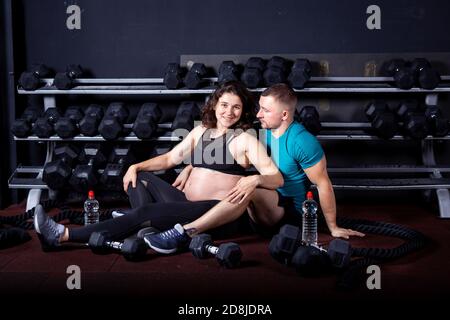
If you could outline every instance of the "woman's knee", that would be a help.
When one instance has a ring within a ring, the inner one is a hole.
[[[149,181],[154,177],[155,177],[153,173],[149,172],[138,172],[136,182],[136,188],[133,188],[130,183],[127,190],[128,197],[131,194],[138,192],[143,188],[140,187],[144,187],[144,189],[146,189]]]
[[[140,181],[150,181],[156,178],[156,176],[151,172],[146,171],[142,171],[137,173],[137,180]]]
[[[136,181],[136,187],[133,187],[131,183],[128,185],[127,194],[129,197],[135,195],[137,193],[139,193],[139,189],[141,189],[141,185],[142,185],[140,181]]]

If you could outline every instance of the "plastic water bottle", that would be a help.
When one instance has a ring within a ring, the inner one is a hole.
[[[306,200],[303,202],[302,207],[303,214],[302,217],[302,241],[304,245],[310,245],[317,246],[317,241],[318,237],[317,232],[317,214],[318,206],[317,202],[313,199],[313,195],[311,191],[309,191],[306,196]]]
[[[94,192],[92,190],[88,192],[88,198],[84,203],[84,224],[87,225],[97,223],[99,222],[99,202],[95,199]]]

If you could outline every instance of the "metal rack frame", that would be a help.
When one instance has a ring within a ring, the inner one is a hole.
[[[206,95],[213,92],[217,83],[217,78],[207,78],[210,85],[204,88],[192,90],[184,88],[173,90],[165,89],[162,78],[116,78],[98,79],[75,79],[76,86],[69,90],[59,90],[52,86],[53,79],[42,79],[43,87],[34,91],[26,91],[17,86],[17,93],[25,95],[43,95],[44,105],[44,110],[56,106],[56,95],[74,95],[93,94],[116,95]],[[357,168],[329,168],[329,172],[390,173],[429,173],[429,178],[420,182],[431,181],[430,183],[407,185],[408,180],[400,181],[396,184],[385,183],[385,185],[375,186],[366,185],[362,183],[347,183],[343,180],[333,186],[338,189],[369,190],[381,190],[392,189],[396,190],[423,189],[429,193],[436,190],[441,218],[450,218],[450,182],[442,176],[442,172],[450,172],[450,168],[436,166],[434,152],[434,140],[450,140],[450,135],[443,137],[435,137],[429,136],[421,141],[423,167],[407,167],[399,168],[385,167]],[[409,90],[402,90],[391,85],[393,78],[389,77],[312,77],[305,88],[294,91],[301,93],[425,93],[425,105],[437,105],[438,99],[438,93],[450,93],[450,76],[443,76],[440,86],[433,90],[426,90],[419,88],[413,88]],[[42,190],[49,188],[41,181],[43,167],[18,167],[11,176],[8,182],[10,188],[30,189],[27,201],[27,210],[33,207],[39,202]],[[316,137],[320,140],[381,140],[376,136],[365,134],[362,130],[370,127],[370,123],[340,122],[322,122],[323,129],[349,129],[342,134],[321,134]],[[102,136],[87,137],[80,135],[70,139],[62,139],[56,136],[44,139],[33,136],[22,138],[13,137],[17,141],[47,141],[46,163],[52,160],[53,150],[57,141],[106,141]],[[17,176],[26,173],[36,173],[36,183],[29,183],[30,179],[21,180]],[[166,142],[176,142],[181,138],[170,136],[162,136],[152,140]],[[116,140],[120,141],[141,141],[132,133]],[[396,134],[391,140],[396,141],[409,139]],[[262,92],[264,87],[250,90],[256,92]],[[160,124],[160,128],[168,128],[171,124]],[[358,133],[350,133],[350,129],[358,129]]]

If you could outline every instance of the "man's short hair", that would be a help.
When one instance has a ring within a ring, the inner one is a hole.
[[[275,100],[288,106],[291,111],[294,112],[298,101],[297,96],[293,89],[288,85],[283,83],[279,83],[272,86],[266,89],[262,92],[261,96],[272,96]]]

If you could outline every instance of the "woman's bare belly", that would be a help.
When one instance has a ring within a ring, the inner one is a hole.
[[[187,199],[191,201],[212,200],[221,200],[225,199],[230,190],[231,190],[243,176],[227,174],[204,168],[194,167],[183,189]]]

